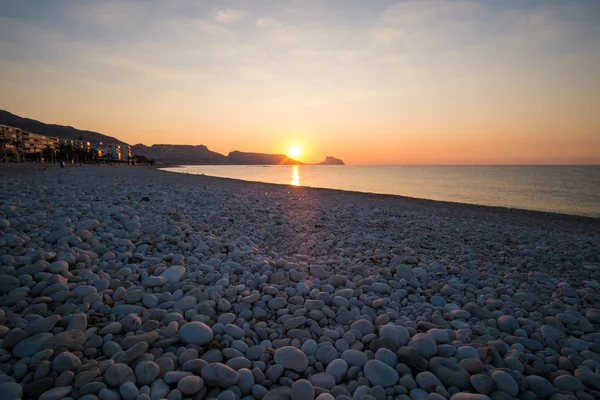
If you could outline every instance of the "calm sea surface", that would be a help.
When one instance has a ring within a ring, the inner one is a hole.
[[[398,195],[437,200],[535,210],[600,217],[600,166],[183,166],[163,169],[169,171],[272,183]]]

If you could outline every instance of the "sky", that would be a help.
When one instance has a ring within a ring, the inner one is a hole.
[[[499,1],[385,0],[314,0],[248,1],[146,0],[142,1],[0,0],[0,108],[24,117],[101,132],[132,144],[203,144],[216,152],[243,151],[285,153],[294,145],[302,148],[301,162],[316,162],[328,155],[341,158],[348,164],[600,164],[600,1],[508,0]]]

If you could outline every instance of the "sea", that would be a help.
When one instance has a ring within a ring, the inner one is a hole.
[[[496,206],[595,217],[600,218],[600,166],[432,166],[376,165],[314,166],[310,165],[290,166],[236,166],[194,165],[163,168],[168,171],[270,183],[406,196],[410,197],[481,205]]]

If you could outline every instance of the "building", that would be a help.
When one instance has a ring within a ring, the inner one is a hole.
[[[130,161],[132,158],[132,150],[130,145],[126,144],[121,144],[121,150],[122,160],[125,161]]]
[[[50,149],[52,153],[56,149],[58,142],[58,138],[34,133],[23,130],[19,128],[4,125],[0,125],[0,161],[4,162],[13,161],[23,161],[28,160],[43,161],[44,155]]]
[[[60,144],[70,146],[75,150],[80,150],[84,152],[90,152],[91,150],[91,142],[84,140],[71,139],[59,138],[58,141]]]
[[[94,149],[98,151],[98,156],[106,160],[121,160],[121,151],[120,144],[110,143],[112,144],[104,144],[100,142],[94,145]]]
[[[20,146],[19,146],[21,131],[19,128],[12,127],[4,125],[0,125],[0,161],[5,162],[18,159],[19,150]]]
[[[44,152],[44,150],[49,148],[53,150],[57,148],[58,142],[58,138],[29,132],[21,130],[21,137],[23,153],[28,154],[40,154]]]
[[[110,161],[130,162],[132,155],[131,146],[123,143],[93,144],[89,141],[83,140],[60,138],[29,132],[18,128],[0,124],[0,162],[18,161],[32,161],[41,162],[56,161],[60,158],[70,162],[80,162],[97,161],[96,156],[90,153],[95,149],[98,153],[98,158]]]
[[[93,146],[94,149],[98,151],[99,157],[105,160],[110,160],[127,162],[130,161],[132,153],[130,145],[119,143],[111,143],[107,144],[99,143]]]

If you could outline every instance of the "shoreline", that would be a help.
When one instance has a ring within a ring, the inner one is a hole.
[[[231,178],[219,177],[203,174],[198,174],[184,173],[164,170],[160,167],[155,169],[160,172],[179,175],[190,176],[195,176],[205,179],[212,179],[225,182],[230,180],[232,184],[262,185],[283,188],[303,189],[359,196],[364,196],[370,199],[379,199],[382,201],[395,199],[399,202],[405,201],[411,203],[411,205],[428,205],[434,207],[456,207],[465,212],[479,211],[480,212],[488,212],[494,214],[521,214],[513,216],[540,218],[544,218],[577,222],[587,222],[598,223],[598,228],[600,231],[600,217],[561,213],[546,211],[527,209],[459,202],[413,197],[403,195],[356,191],[340,189],[325,188],[306,186],[296,186],[289,184],[272,183]]]
[[[443,203],[492,208],[508,211],[528,212],[549,214],[557,216],[589,218],[590,219],[600,220],[600,216],[579,214],[571,214],[563,212],[542,210],[503,206],[501,205],[493,205],[446,200],[433,199],[424,197],[413,197],[400,194],[386,193],[382,193],[334,188],[319,187],[300,185],[300,187],[318,190],[332,190],[344,192],[360,194],[359,193],[380,196],[388,196],[397,197],[405,199],[410,199]],[[162,168],[173,168],[171,167],[158,167],[157,170],[164,172],[186,175],[193,175],[209,177],[219,179],[228,179],[255,184],[268,184],[288,186],[293,186],[286,183],[275,183],[247,180],[238,178],[222,177],[214,176],[203,173],[201,174],[182,172],[169,171]]]

